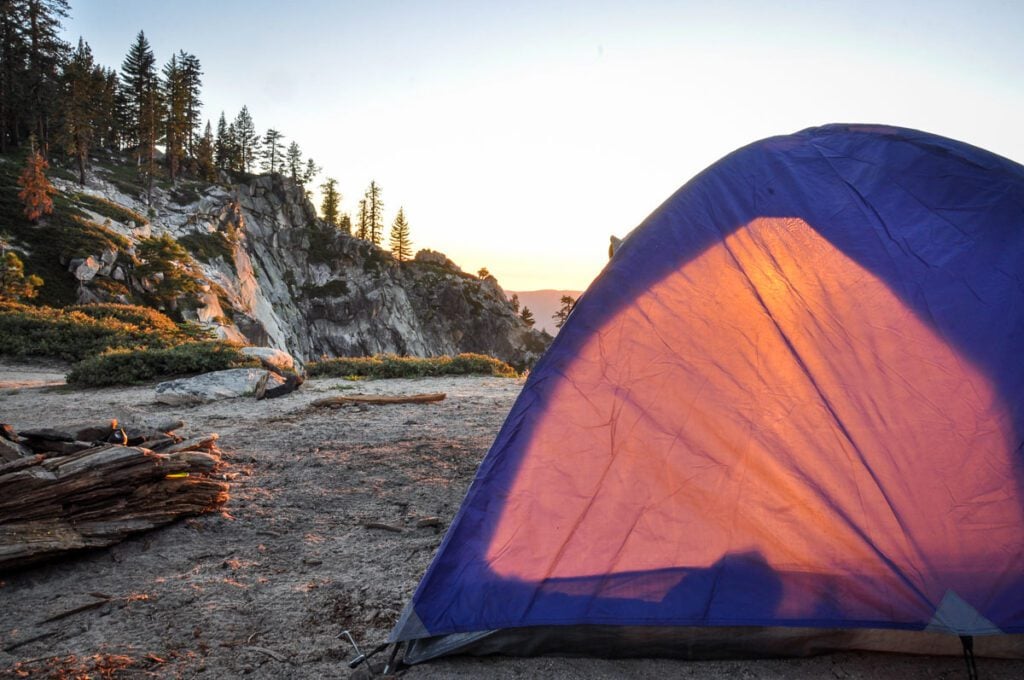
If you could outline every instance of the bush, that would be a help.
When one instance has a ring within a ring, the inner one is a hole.
[[[509,364],[485,355],[464,353],[454,357],[401,357],[393,355],[378,355],[370,357],[347,357],[328,359],[308,364],[307,369],[310,377],[328,377],[405,378],[447,375],[488,375],[502,377],[516,377],[516,372]]]
[[[193,232],[178,238],[178,242],[184,246],[197,260],[208,263],[219,257],[229,264],[234,266],[233,247],[227,236],[223,232],[205,233]]]
[[[161,349],[111,350],[100,355],[88,358],[75,365],[67,375],[67,383],[81,386],[96,387],[131,384],[245,366],[260,366],[259,361],[241,354],[235,347],[220,341],[197,342]]]
[[[149,223],[148,219],[137,212],[101,197],[97,197],[87,194],[79,193],[72,196],[72,200],[81,206],[112,220],[122,223],[135,222],[139,227]]]
[[[178,329],[178,324],[165,315],[154,309],[140,306],[109,303],[77,305],[65,308],[68,312],[79,312],[94,319],[103,320],[110,319],[137,326],[141,329],[169,333],[175,333]]]
[[[49,357],[70,360],[80,360],[112,349],[165,348],[206,337],[205,332],[189,326],[179,326],[155,310],[127,305],[85,305],[64,309],[30,306],[16,303],[0,302],[0,355]]]

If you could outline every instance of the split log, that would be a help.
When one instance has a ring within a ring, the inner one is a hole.
[[[396,404],[437,402],[446,399],[446,393],[421,394],[392,396],[376,395],[357,395],[335,396],[314,400],[311,405],[317,407],[324,407],[347,404]]]
[[[23,566],[72,550],[112,545],[132,534],[166,524],[180,517],[198,514],[215,509],[227,500],[228,484],[208,477],[220,465],[219,453],[209,438],[197,438],[196,448],[160,454],[147,449],[109,444],[58,457],[34,456],[0,466],[0,571]]]

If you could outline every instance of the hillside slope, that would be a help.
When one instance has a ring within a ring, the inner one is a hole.
[[[45,277],[39,300],[52,305],[102,301],[141,303],[160,281],[138,275],[136,257],[140,240],[168,234],[192,254],[202,286],[198,303],[175,305],[174,313],[213,328],[220,337],[284,349],[300,359],[392,353],[419,357],[472,352],[492,355],[521,368],[531,365],[546,348],[547,338],[523,323],[492,276],[484,279],[463,272],[442,254],[422,250],[413,261],[399,263],[385,250],[341,232],[318,219],[302,189],[279,175],[253,177],[239,183],[207,186],[192,182],[156,189],[152,207],[141,202],[137,188],[124,179],[132,169],[110,163],[89,173],[85,187],[59,177],[53,180],[60,191],[55,214],[32,226],[22,218],[13,228],[11,246],[26,258],[26,270]],[[13,162],[0,164],[6,184],[1,197],[9,222],[15,195]]]

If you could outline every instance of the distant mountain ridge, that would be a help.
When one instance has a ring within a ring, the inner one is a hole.
[[[531,291],[509,291],[508,295],[518,295],[521,307],[529,307],[536,321],[534,328],[555,335],[557,330],[553,316],[561,306],[561,297],[565,295],[578,299],[582,291],[574,290],[542,289]]]

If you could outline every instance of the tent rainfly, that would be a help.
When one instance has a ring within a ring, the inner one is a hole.
[[[843,648],[959,654],[961,640],[973,639],[978,654],[1024,656],[1024,272],[1024,167],[984,150],[923,132],[874,125],[831,125],[758,142],[727,156],[682,187],[629,236],[585,294],[528,381],[483,463],[437,554],[390,638],[409,642],[404,657],[409,664],[450,653],[653,655],[696,657],[800,655]]]

